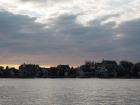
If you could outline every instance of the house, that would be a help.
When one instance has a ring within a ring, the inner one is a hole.
[[[108,77],[109,73],[108,75],[108,71],[104,66],[100,66],[96,68],[95,71],[95,75],[96,77],[100,77],[104,78]]]
[[[23,64],[19,66],[20,74],[21,77],[35,77],[38,70],[40,70],[40,69],[39,65],[31,64],[24,64],[26,63]]]
[[[116,62],[116,61],[107,60],[103,60],[102,63],[103,67],[105,67],[108,71],[108,76],[111,77],[116,77],[117,76],[117,72],[118,66]]]
[[[78,70],[78,77],[93,77],[94,76],[95,68],[94,63],[90,62],[86,62],[85,64],[80,66]]]
[[[116,77],[117,75],[117,70],[118,66],[116,62],[117,61],[105,60],[104,60],[100,63],[95,63],[95,75],[98,77]]]
[[[49,76],[48,75],[49,68],[47,68],[41,67],[40,70],[37,70],[36,77],[41,77],[45,78]]]

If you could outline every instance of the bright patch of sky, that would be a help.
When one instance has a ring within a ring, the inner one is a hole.
[[[39,1],[31,0],[2,0],[4,1],[0,1],[0,8],[10,12],[15,13],[13,14],[25,15],[36,18],[36,22],[44,23],[48,24],[49,23],[53,23],[54,21],[54,20],[63,15],[75,15],[77,16],[75,22],[80,24],[84,26],[89,26],[89,22],[105,16],[117,14],[121,16],[113,17],[114,18],[111,17],[105,20],[104,19],[105,23],[112,21],[114,21],[118,24],[120,24],[122,22],[132,20],[140,17],[140,8],[138,4],[140,4],[139,0],[62,0],[58,1],[54,0],[37,0]]]

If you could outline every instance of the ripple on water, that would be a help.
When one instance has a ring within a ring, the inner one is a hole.
[[[87,79],[0,79],[0,105],[140,105],[140,83],[139,79]]]

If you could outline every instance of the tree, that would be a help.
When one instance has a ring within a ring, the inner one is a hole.
[[[124,69],[124,76],[129,77],[131,76],[131,71],[133,67],[133,63],[128,61],[121,61],[120,63],[120,67],[121,67],[123,71]]]
[[[140,77],[140,63],[136,63],[133,68],[132,71],[132,76],[135,77]]]

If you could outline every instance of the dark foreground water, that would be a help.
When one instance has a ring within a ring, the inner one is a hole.
[[[0,105],[140,105],[140,80],[138,79],[0,79]]]

